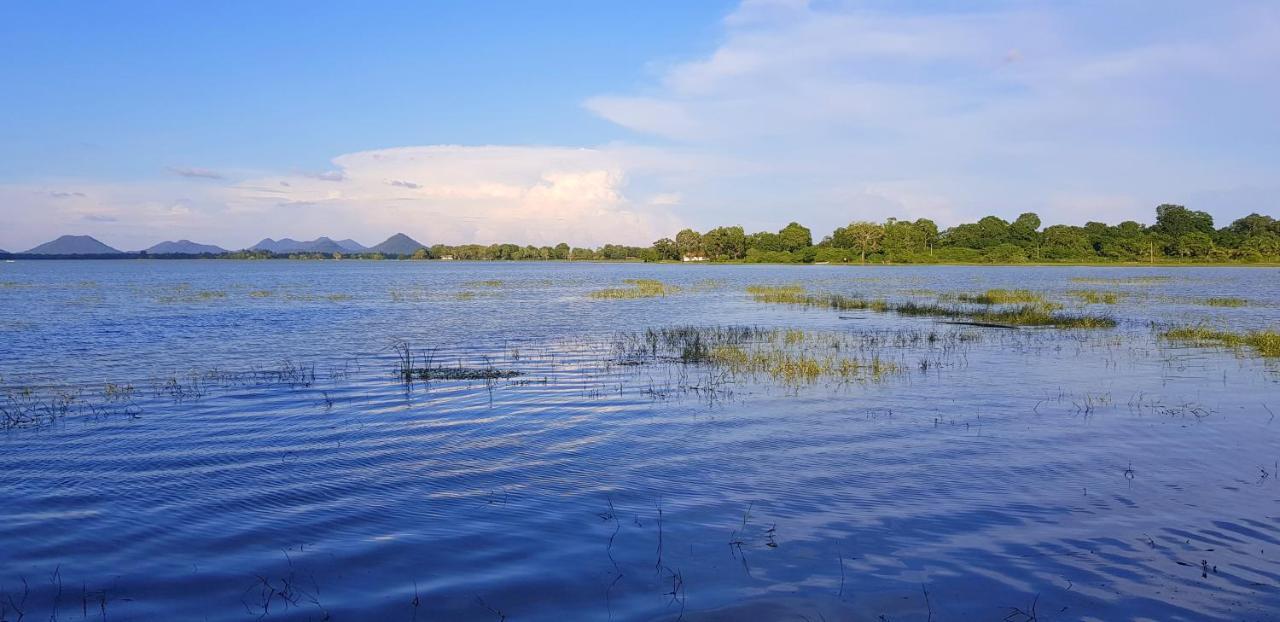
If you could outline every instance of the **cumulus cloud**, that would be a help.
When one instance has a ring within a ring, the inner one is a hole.
[[[232,209],[238,212],[264,212],[280,198],[257,188],[285,184],[289,203],[318,210],[363,229],[389,232],[402,230],[429,240],[495,242],[598,244],[608,242],[648,243],[679,222],[663,203],[647,201],[647,187],[662,183],[661,177],[679,163],[666,163],[648,150],[613,147],[586,149],[550,147],[470,146],[443,145],[376,150],[343,155],[332,160],[345,182],[340,188],[308,174],[247,180],[234,186]]]

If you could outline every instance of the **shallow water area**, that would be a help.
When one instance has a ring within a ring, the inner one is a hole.
[[[1280,603],[1280,364],[1248,350],[1163,340],[1165,326],[1206,325],[1244,331],[1277,327],[1280,271],[1268,268],[906,267],[208,260],[204,261],[31,261],[0,265],[0,400],[15,419],[0,435],[0,618],[196,619],[615,620],[1275,619]],[[888,301],[950,304],[963,293],[1029,289],[1065,314],[1101,314],[1117,321],[1114,329],[1000,328],[949,323],[948,318],[761,302],[746,291],[752,285],[798,285],[806,291]],[[592,292],[626,289],[628,279],[662,282],[644,295],[601,297]],[[405,347],[413,368],[448,372],[403,375]],[[1210,298],[1241,298],[1246,304],[1216,307]]]

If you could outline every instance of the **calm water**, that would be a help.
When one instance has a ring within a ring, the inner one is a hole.
[[[1280,271],[1268,269],[679,266],[380,262],[55,261],[0,264],[0,377],[6,408],[39,418],[0,432],[0,619],[387,620],[776,620],[1280,619],[1280,420],[1280,367],[1245,354],[1165,343],[1156,338],[1159,326],[1203,322],[1240,328],[1276,327],[1280,305]],[[899,368],[882,378],[797,384],[672,361],[624,364],[614,346],[623,332],[689,325],[799,329],[839,335]],[[754,302],[746,285],[792,283],[820,292],[930,301],[945,293],[1004,287],[1043,290],[1073,311],[1111,314],[1119,327],[1092,331],[980,328],[867,311],[851,313]],[[394,345],[403,342],[438,366],[501,367],[523,375],[499,381],[400,382]],[[629,278],[656,278],[682,289],[666,298],[600,301],[587,294]],[[1069,290],[1118,291],[1119,304],[1082,306]],[[1248,306],[1218,309],[1201,303],[1208,296],[1246,297]]]

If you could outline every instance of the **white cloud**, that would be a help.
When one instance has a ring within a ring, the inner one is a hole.
[[[44,186],[16,185],[0,186],[0,211],[25,238],[19,246],[83,228],[89,219],[106,243],[140,249],[163,239],[189,238],[233,248],[249,246],[262,237],[353,236],[371,245],[398,231],[429,243],[502,242],[543,245],[564,241],[576,245],[598,245],[608,242],[644,245],[679,228],[681,222],[670,210],[673,194],[662,187],[689,168],[689,157],[649,149],[608,146],[595,149],[492,146],[445,146],[386,149],[348,154],[333,159],[335,169],[324,174],[263,174],[229,184],[211,185],[194,181],[87,184],[61,180],[56,194]]]

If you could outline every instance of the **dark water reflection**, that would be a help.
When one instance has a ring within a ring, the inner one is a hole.
[[[73,392],[100,409],[0,433],[0,619],[203,619],[604,620],[783,620],[1274,619],[1280,604],[1280,429],[1276,366],[1244,355],[1160,343],[1150,324],[1206,322],[1253,328],[1276,325],[1280,283],[1271,269],[930,268],[122,261],[7,263],[0,272],[0,381],[8,391]],[[955,338],[949,351],[923,343],[883,347],[906,371],[880,382],[788,386],[758,378],[725,380],[695,365],[612,365],[611,334],[655,326],[732,324],[884,335],[924,331]],[[798,283],[815,290],[910,299],[999,287],[1042,289],[1073,307],[1067,292],[1083,288],[1121,292],[1120,304],[1088,306],[1121,320],[1117,329],[1091,332],[962,328],[927,319],[761,305],[744,294],[747,283]],[[524,372],[516,381],[400,383],[391,344],[404,340],[448,363],[495,364]],[[585,294],[632,277],[657,278],[684,289],[668,298],[602,302]],[[1222,309],[1197,303],[1209,296],[1243,296],[1251,305]],[[1139,284],[1096,281],[1156,274],[1172,278]],[[102,396],[106,383],[135,387],[114,402]]]

